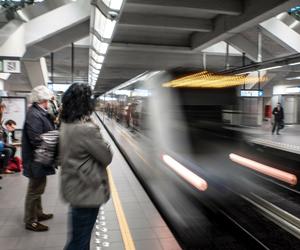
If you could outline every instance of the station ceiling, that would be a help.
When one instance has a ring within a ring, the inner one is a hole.
[[[262,52],[263,60],[273,59],[277,57],[288,56],[298,53],[297,48],[283,42],[271,31],[259,24],[265,21],[271,19],[293,7],[300,4],[299,0],[266,0],[258,2],[257,0],[187,0],[183,1],[173,0],[127,0],[118,23],[95,88],[96,91],[104,92],[148,70],[167,70],[182,69],[194,71],[203,69],[203,51],[208,48],[222,41],[228,42],[234,48],[240,52],[231,54],[229,58],[229,67],[238,67],[242,65],[242,52],[246,53],[247,63],[257,61],[257,54],[258,32],[262,30]],[[47,59],[48,69],[50,73],[50,52],[54,52],[55,63],[54,72],[54,81],[58,83],[69,83],[71,78],[70,73],[71,55],[70,43],[89,37],[89,16],[86,9],[82,10],[81,5],[90,1],[45,0],[42,5],[27,7],[24,11],[30,21],[64,7],[68,10],[67,6],[78,5],[76,14],[78,18],[74,18],[74,22],[62,27],[27,45],[27,50],[23,60],[34,60],[44,55]],[[88,73],[89,42],[87,38],[84,42],[75,44],[75,81],[86,81]],[[225,53],[218,51],[206,52],[207,69],[214,71],[225,70]],[[22,75],[10,77],[9,81],[24,83],[27,79],[25,71]],[[294,20],[286,16],[279,21],[289,26]],[[1,27],[5,21],[0,13]],[[65,19],[63,13],[60,17],[63,23]],[[292,30],[298,34],[297,26]]]

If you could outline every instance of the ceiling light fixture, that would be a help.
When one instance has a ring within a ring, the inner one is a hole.
[[[106,6],[113,10],[120,10],[122,6],[123,2],[123,0],[102,0]]]
[[[94,35],[92,35],[92,46],[98,53],[102,54],[106,54],[106,53],[108,49],[109,44],[104,42],[102,42]]]
[[[291,66],[300,65],[300,62],[296,62],[294,63],[290,63],[287,65]]]
[[[258,71],[264,71],[276,69],[284,67],[282,66],[271,66],[273,67],[261,68],[263,69],[258,69]]]
[[[287,80],[299,80],[300,78],[300,76],[295,76],[297,77],[289,77],[285,79]]]
[[[101,0],[106,5],[106,9],[104,5],[98,5],[96,1],[92,1],[94,6],[92,7],[91,24],[91,29],[92,31],[91,35],[90,54],[89,77],[89,82],[92,86],[92,82],[94,85],[98,78],[107,52],[113,35],[120,11],[122,7],[124,0]]]
[[[101,11],[97,8],[95,8],[95,16],[94,27],[96,31],[102,38],[107,39],[111,39],[116,23],[116,21],[115,20],[111,20],[104,16]]]

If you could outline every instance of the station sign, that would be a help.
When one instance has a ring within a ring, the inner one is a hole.
[[[240,96],[243,97],[263,97],[264,93],[263,90],[248,90],[242,89],[240,93]]]
[[[21,73],[21,63],[19,59],[13,58],[0,58],[0,73]]]

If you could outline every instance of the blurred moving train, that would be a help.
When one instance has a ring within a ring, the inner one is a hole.
[[[243,116],[237,91],[238,85],[244,80],[240,77],[221,77],[206,72],[189,76],[176,72],[156,71],[158,72],[147,72],[117,87],[99,98],[97,114],[109,131],[154,202],[159,209],[180,243],[183,249],[300,249],[300,207],[298,179],[300,175],[300,157],[251,143],[244,138],[243,134],[228,116]]]

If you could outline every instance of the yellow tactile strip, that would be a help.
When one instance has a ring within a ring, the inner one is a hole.
[[[131,234],[122,206],[116,187],[114,181],[112,177],[111,171],[109,168],[107,169],[108,173],[109,181],[111,190],[111,194],[113,201],[118,220],[124,244],[126,250],[135,250],[135,246]]]

